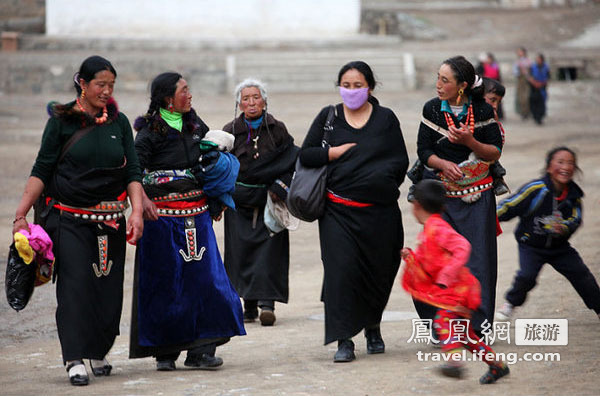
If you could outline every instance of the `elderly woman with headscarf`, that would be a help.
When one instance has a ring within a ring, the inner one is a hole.
[[[265,226],[264,213],[268,195],[273,202],[285,202],[292,176],[298,149],[283,123],[267,112],[267,93],[263,83],[257,80],[246,79],[235,88],[236,114],[233,121],[224,126],[223,130],[233,133],[235,140],[232,152],[239,159],[240,169],[234,195],[236,211],[230,210],[225,211],[225,266],[232,282],[240,296],[244,299],[244,321],[253,323],[259,316],[262,326],[271,326],[275,323],[274,301],[287,303],[288,297],[289,235],[286,229],[275,234]],[[238,106],[242,113],[237,117]]]

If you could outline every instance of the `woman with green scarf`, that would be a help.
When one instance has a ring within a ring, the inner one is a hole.
[[[151,102],[147,113],[136,120],[134,127],[138,132],[134,142],[143,172],[143,203],[146,232],[137,245],[135,264],[130,353],[131,358],[155,356],[158,371],[175,371],[175,363],[181,351],[188,350],[184,366],[200,369],[213,369],[222,365],[222,359],[215,356],[216,347],[229,341],[230,337],[245,334],[240,301],[225,272],[214,234],[208,201],[201,180],[194,176],[203,152],[200,144],[209,129],[191,107],[192,96],[187,83],[179,73],[162,73],[154,79],[151,86]],[[213,217],[219,219],[223,210],[220,206]]]

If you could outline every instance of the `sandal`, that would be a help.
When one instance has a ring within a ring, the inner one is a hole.
[[[111,372],[112,368],[112,364],[111,366],[106,359],[100,360],[96,360],[90,359],[89,362],[90,362],[90,366],[95,377],[96,376],[109,376]]]
[[[70,383],[75,386],[83,386],[88,385],[89,381],[89,377],[86,370],[85,366],[82,360],[74,360],[69,363],[66,368],[69,376]]]

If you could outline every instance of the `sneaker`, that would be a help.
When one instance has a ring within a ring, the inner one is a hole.
[[[261,309],[261,312],[259,318],[262,326],[273,326],[276,320],[276,317],[274,313],[273,309],[265,307]]]
[[[223,365],[223,361],[220,357],[212,356],[208,353],[204,353],[200,355],[190,355],[189,352],[184,363],[185,366],[188,367],[205,370],[213,370]]]
[[[514,310],[514,306],[511,304],[507,302],[506,301],[496,313],[496,319],[501,321],[505,321],[510,320]]]
[[[355,346],[352,340],[348,339],[343,340],[338,340],[338,349],[334,356],[333,361],[337,363],[342,362],[350,362],[356,359],[354,351]]]
[[[176,370],[175,360],[167,359],[165,360],[157,360],[156,363],[156,370],[159,371],[172,371]]]
[[[480,384],[491,384],[495,382],[500,378],[506,376],[510,373],[508,366],[504,363],[500,366],[490,366],[489,370],[479,380]]]

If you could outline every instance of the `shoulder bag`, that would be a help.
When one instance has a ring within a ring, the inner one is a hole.
[[[289,212],[294,216],[304,221],[311,222],[319,218],[323,215],[325,209],[326,193],[327,171],[327,165],[315,168],[306,167],[302,165],[298,157],[295,166],[295,170],[287,197],[286,201]],[[329,147],[328,141],[333,128],[332,124],[336,113],[335,106],[330,105],[328,115],[324,127],[324,132],[322,144],[323,147]]]

